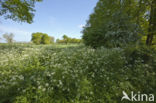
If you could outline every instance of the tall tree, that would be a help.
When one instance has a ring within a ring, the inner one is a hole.
[[[69,42],[69,37],[67,35],[63,35],[63,39],[66,44]]]
[[[138,39],[140,37],[147,36],[146,44],[151,46],[153,42],[155,37],[156,31],[156,0],[99,0],[94,10],[94,13],[90,15],[90,17],[83,31],[83,35],[84,43],[91,46],[96,47],[100,46],[113,47],[121,46],[127,44],[135,43]]]
[[[134,22],[135,20],[133,10],[131,10],[131,8],[135,8],[135,0],[99,0],[99,1],[94,9],[94,13],[90,15],[90,17],[83,31],[83,35],[84,43],[93,47],[105,46],[106,47],[119,47],[127,45],[127,44],[136,43],[136,42],[139,38],[139,36],[137,35],[141,30],[139,29],[139,25],[138,25]]]
[[[35,11],[34,7],[36,2],[39,2],[43,0],[0,0],[0,16],[4,16],[6,20],[7,19],[11,19],[15,21],[25,22],[30,23],[32,23],[34,15],[34,11]]]

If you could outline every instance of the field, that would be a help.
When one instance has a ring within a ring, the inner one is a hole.
[[[124,49],[119,48],[109,49],[104,48],[94,49],[80,45],[41,45],[19,44],[14,45],[4,44],[0,44],[0,103],[121,103],[121,98],[123,96],[122,91],[126,91],[128,94],[132,91],[150,94],[151,93],[156,95],[156,52],[148,49],[143,48],[139,49],[134,47],[133,49],[126,48]],[[123,103],[128,103],[130,102],[125,100]]]

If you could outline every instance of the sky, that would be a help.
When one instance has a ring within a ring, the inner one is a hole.
[[[36,8],[35,16],[33,20],[34,22],[31,24],[25,23],[21,23],[6,19],[8,20],[5,20],[2,15],[0,18],[0,38],[2,38],[2,35],[5,33],[12,33],[16,36],[13,38],[17,41],[22,42],[29,42],[31,39],[31,34],[37,32],[47,33],[49,35],[55,37],[55,39],[59,38],[60,40],[64,34],[65,34],[70,37],[77,38],[81,38],[82,36],[82,32],[81,34],[82,28],[86,23],[86,19],[87,21],[89,19],[89,15],[93,12],[94,7],[95,7],[98,0],[43,0],[43,2],[37,3],[36,2],[35,10]],[[5,40],[0,40],[3,41]]]

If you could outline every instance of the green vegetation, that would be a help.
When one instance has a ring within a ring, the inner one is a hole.
[[[36,2],[39,2],[43,0],[0,0],[0,16],[4,16],[5,19],[11,19],[15,21],[25,22],[30,23],[32,23],[34,15],[34,10],[35,12],[34,7]]]
[[[146,40],[146,44],[148,45],[152,45],[155,37],[156,31],[156,4],[156,0],[99,0],[94,10],[94,13],[90,15],[90,17],[85,27],[84,26],[83,35],[84,43],[87,45],[94,47],[98,47],[103,46],[111,48],[114,47],[122,47],[126,46],[130,44],[134,44],[141,42],[140,39],[141,38],[145,35],[147,36]]]
[[[61,40],[57,39],[56,42],[57,43],[66,44],[75,43],[73,44],[78,43],[78,44],[82,43],[82,40],[81,39],[71,38],[66,35],[63,35],[63,40]]]
[[[36,32],[38,33],[33,33],[32,36],[32,40],[31,41],[36,44],[47,44],[54,43],[54,37],[51,37],[47,35],[49,34],[42,33]]]
[[[57,39],[55,44],[54,41],[54,37],[51,37],[47,34],[38,32],[32,34],[32,43],[13,43],[13,34],[4,34],[3,36],[8,43],[0,44],[0,103],[131,103],[131,101],[125,100],[121,101],[123,91],[129,94],[131,91],[148,94],[152,94],[156,96],[156,45],[155,47],[156,39],[155,35],[156,33],[156,0],[99,0],[96,6],[93,15],[92,13],[83,31],[83,41],[85,45],[83,45],[81,39],[71,38],[66,35],[64,35],[62,40]],[[5,14],[5,17],[17,21],[21,21],[31,23],[32,21],[34,9],[33,8],[35,3],[42,0],[0,0],[0,16]],[[148,103],[143,101],[136,103]],[[51,44],[49,45],[39,45],[41,44]]]
[[[156,65],[156,50],[148,48],[142,47],[128,47],[124,49],[117,48],[111,49],[101,48],[97,49],[87,48],[84,46],[68,46],[64,47],[57,45],[43,46],[45,45],[8,45],[4,44],[0,46],[0,85],[0,103],[121,103],[122,92],[123,90],[129,93],[132,91],[144,93],[152,93],[156,95],[155,87],[156,85],[156,73],[155,69]],[[125,100],[123,103],[128,103],[130,102]]]

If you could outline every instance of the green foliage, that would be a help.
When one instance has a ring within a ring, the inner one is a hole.
[[[154,49],[156,48],[152,47],[148,47],[143,45],[144,46],[134,47],[130,47],[132,46],[127,47],[124,49],[125,55],[129,64],[134,64],[135,62],[135,60],[137,60],[141,59],[142,61],[142,63],[150,65],[148,64],[152,65],[155,64],[153,60],[155,60],[156,58],[155,53],[156,55],[156,51]]]
[[[138,24],[134,22],[134,20],[135,18],[130,15],[132,14],[128,12],[134,12],[132,11],[128,11],[132,8],[128,8],[131,6],[127,4],[130,2],[125,2],[130,0],[124,0],[123,3],[119,0],[99,0],[94,10],[94,13],[90,15],[90,17],[83,31],[83,35],[84,43],[87,45],[94,47],[98,47],[102,46],[109,47],[122,47],[127,45],[128,44],[132,44],[136,43],[139,39],[138,33],[142,32],[141,31],[139,28]],[[133,6],[132,3],[131,5]],[[132,1],[133,3],[133,0]]]
[[[2,52],[5,51],[0,49],[0,61],[3,62],[0,66],[0,99],[0,103],[60,103],[131,103],[127,101],[121,101],[122,93],[123,90],[129,93],[132,91],[136,92],[140,91],[142,93],[152,93],[156,96],[156,90],[155,92],[156,84],[156,73],[155,69],[156,65],[156,51],[151,48],[142,47],[142,48],[135,47],[131,47],[123,49],[118,48],[110,49],[103,48],[95,49],[77,46],[78,47],[72,47],[60,48],[48,46],[35,46],[31,47],[18,45],[8,50],[11,60],[5,61],[4,59],[7,52]],[[7,45],[2,47],[7,51]],[[147,60],[145,55],[151,59]],[[20,56],[16,56],[20,53],[21,52]]]
[[[67,44],[70,43],[79,43],[77,44],[82,43],[82,40],[81,39],[71,38],[66,35],[63,35],[63,40],[61,40],[57,39],[56,42],[57,43],[63,43]]]
[[[32,40],[31,41],[36,44],[49,44],[54,42],[54,37],[51,37],[44,33],[42,33],[36,32],[38,33],[33,33],[32,36]]]
[[[155,0],[99,0],[94,10],[94,13],[91,14],[89,19],[87,22],[86,26],[84,27],[83,34],[84,43],[87,45],[94,47],[94,48],[102,46],[109,47],[123,47],[130,44],[134,44],[138,43],[138,40],[140,40],[140,36],[149,35],[146,39],[146,41],[153,43],[155,36],[154,37],[155,31],[155,27],[156,27],[155,23],[154,23],[156,19],[154,18],[155,12],[155,4],[156,4]]]
[[[51,39],[47,34],[43,34],[41,40],[41,44],[50,44],[51,43]]]
[[[7,19],[11,19],[15,21],[25,22],[30,23],[32,23],[33,20],[32,20],[34,16],[34,10],[35,12],[34,7],[36,2],[39,2],[43,0],[0,0],[0,16],[4,16],[6,20]]]
[[[149,23],[148,32],[146,43],[146,44],[150,46],[151,45],[153,45],[153,42],[156,35],[156,17],[155,19],[156,15],[156,1],[154,0],[150,0],[150,3],[147,5],[150,6],[149,21],[148,19]]]
[[[34,33],[33,32],[31,41],[36,44],[40,44],[41,43],[42,33]]]

